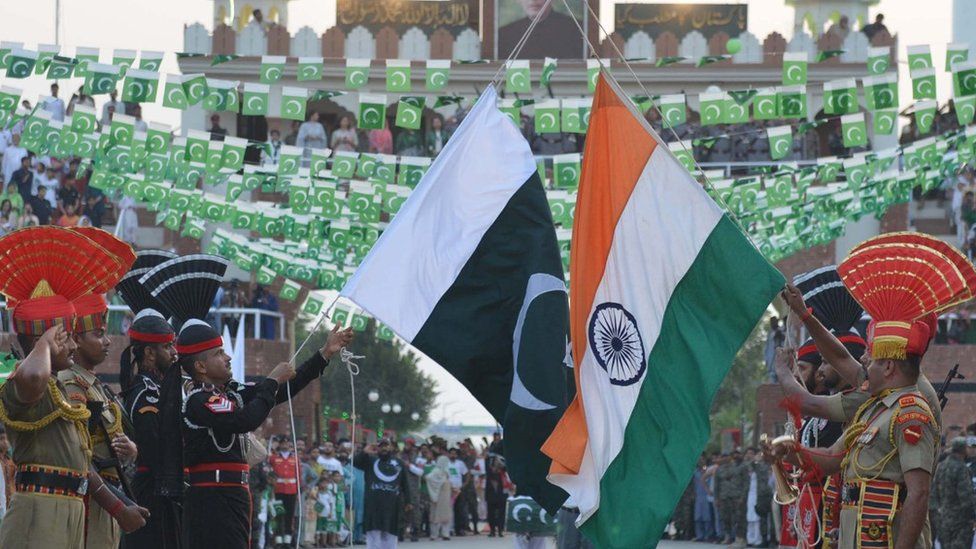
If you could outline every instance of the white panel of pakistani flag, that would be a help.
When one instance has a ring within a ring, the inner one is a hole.
[[[519,131],[496,106],[497,97],[494,87],[488,86],[406,202],[340,293],[388,325],[405,341],[412,341],[427,320],[435,306],[452,284],[481,241],[483,236],[514,195],[537,169],[531,150]]]

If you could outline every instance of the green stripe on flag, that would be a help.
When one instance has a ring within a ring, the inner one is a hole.
[[[649,356],[647,373],[625,433],[623,446],[603,476],[600,485],[600,508],[583,523],[582,530],[598,547],[654,547],[668,522],[679,499],[687,487],[699,457],[710,436],[709,413],[714,396],[730,368],[735,355],[785,281],[782,275],[759,254],[727,216],[723,215],[670,298],[662,322],[660,334]]]

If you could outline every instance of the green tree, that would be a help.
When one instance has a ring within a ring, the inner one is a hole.
[[[710,418],[711,428],[711,437],[705,451],[711,452],[720,451],[720,434],[723,429],[732,428],[742,428],[744,422],[747,429],[753,425],[756,414],[756,402],[755,397],[758,386],[764,383],[766,375],[764,357],[764,352],[769,321],[765,318],[756,326],[737,354],[730,370],[719,389],[713,402]],[[746,446],[750,445],[749,441],[744,441]]]
[[[427,424],[437,394],[435,381],[417,368],[419,356],[398,340],[384,341],[376,338],[376,320],[370,320],[365,331],[357,333],[349,350],[356,355],[363,355],[362,359],[354,360],[360,367],[359,374],[355,378],[355,399],[358,418],[356,422],[374,430],[382,424],[384,428],[403,433],[418,429]],[[342,417],[351,413],[352,406],[349,371],[336,355],[320,379],[323,410],[332,417]],[[296,363],[300,364],[325,344],[326,329],[320,328],[302,350]],[[308,317],[300,318],[297,341],[303,341],[307,335]],[[402,409],[400,413],[383,413],[381,407],[383,403],[400,404]],[[375,402],[368,401],[368,393],[375,389],[380,393],[380,399]],[[412,419],[413,412],[419,415],[417,420]]]

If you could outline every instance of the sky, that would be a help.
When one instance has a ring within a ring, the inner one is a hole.
[[[132,49],[168,52],[160,72],[178,72],[173,52],[183,51],[183,26],[197,22],[211,28],[214,4],[206,0],[62,0],[60,42],[70,54],[78,46],[103,48],[103,62],[112,49]],[[885,14],[887,27],[899,36],[900,59],[905,60],[904,47],[913,44],[931,44],[934,65],[941,69],[945,56],[945,44],[952,40],[952,0],[926,0],[922,8],[919,3],[902,0],[882,0],[869,10],[870,19],[880,12]],[[27,47],[55,43],[55,0],[34,0],[27,2],[1,0],[3,15],[0,19],[0,40],[24,42]],[[425,360],[420,367],[438,380],[440,395],[431,419],[470,424],[493,424],[492,418],[457,381],[430,360]],[[774,30],[788,37],[792,34],[794,11],[782,0],[750,0],[745,2],[727,1],[749,5],[749,30],[761,40]],[[320,34],[335,22],[335,0],[291,0],[289,10],[289,31],[294,32],[306,24]],[[156,105],[144,106],[144,119],[179,125],[179,112]],[[41,93],[48,93],[46,81],[33,77],[26,84],[19,80],[13,84],[25,90],[24,96],[33,100]],[[949,99],[949,78],[939,69],[938,96],[940,104]],[[612,24],[613,0],[601,0],[601,19],[606,27]],[[900,87],[903,106],[910,104],[910,85],[907,72],[903,69]],[[63,87],[62,94],[66,100],[81,81]],[[723,3],[719,0],[705,1],[695,0],[687,3]],[[654,83],[645,83],[652,92]],[[0,83],[11,84],[1,78]]]

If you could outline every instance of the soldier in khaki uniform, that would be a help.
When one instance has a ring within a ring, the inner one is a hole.
[[[0,238],[0,253],[5,259],[4,269],[0,270],[0,290],[14,306],[12,320],[19,346],[27,355],[0,390],[0,420],[5,424],[13,449],[13,459],[17,467],[15,478],[16,489],[0,528],[0,547],[7,549],[84,548],[85,501],[102,506],[126,530],[135,530],[144,524],[143,509],[119,498],[90,467],[90,444],[87,425],[90,414],[86,408],[67,400],[64,387],[53,374],[70,367],[75,344],[69,336],[74,327],[75,311],[71,301],[101,285],[114,284],[119,271],[125,271],[117,258],[88,238],[67,229],[45,226],[20,230]],[[65,264],[75,267],[66,271]]]
[[[120,465],[115,462],[116,458],[126,461],[134,460],[137,446],[124,434],[123,425],[130,424],[118,399],[108,386],[101,382],[95,374],[94,369],[105,360],[110,345],[105,333],[107,304],[102,294],[88,294],[73,302],[76,311],[75,330],[72,337],[76,345],[74,363],[69,369],[58,372],[58,378],[64,385],[69,401],[87,406],[97,402],[101,408],[101,417],[97,425],[94,420],[88,423],[89,433],[92,444],[92,464],[104,481],[121,490]],[[87,511],[86,534],[86,546],[90,548],[115,548],[119,546],[121,534],[117,522],[99,505],[89,505]],[[111,440],[106,438],[106,429]]]

